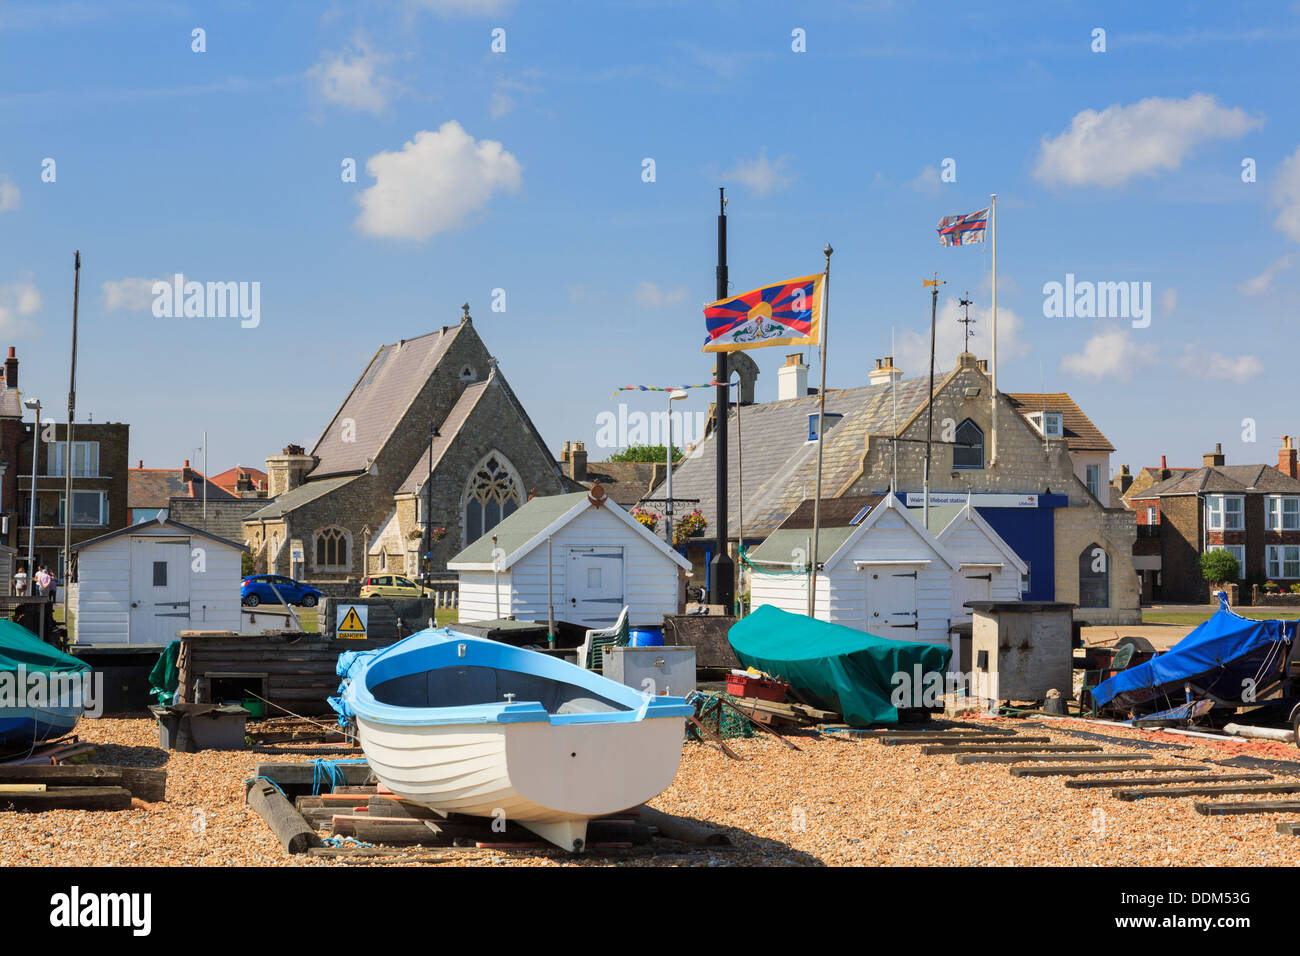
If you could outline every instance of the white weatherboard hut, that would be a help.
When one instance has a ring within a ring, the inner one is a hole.
[[[241,553],[246,550],[243,546],[168,519],[165,512],[157,518],[71,546],[77,561],[77,580],[70,589],[69,604],[77,644],[125,644],[160,645],[176,639],[179,630],[240,630]]]
[[[547,621],[553,610],[554,619],[590,628],[613,626],[624,606],[628,606],[630,626],[660,626],[665,615],[678,613],[682,572],[689,572],[691,563],[605,495],[598,483],[590,491],[532,499],[454,557],[446,566],[459,576],[459,620],[469,622],[514,618],[518,620]]]
[[[910,511],[895,495],[823,499],[819,538],[815,617],[889,639],[949,644],[953,581],[960,562],[953,552],[927,532],[916,512]],[[748,554],[752,607],[769,604],[792,613],[807,614],[808,575],[796,571],[805,565],[812,534],[813,500],[804,501],[761,545]]]

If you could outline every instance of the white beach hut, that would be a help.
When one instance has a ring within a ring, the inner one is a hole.
[[[816,618],[895,640],[949,643],[953,581],[960,560],[924,528],[918,515],[891,494],[822,500],[815,610]],[[807,500],[747,558],[751,568],[751,607],[770,604],[793,613],[807,614],[808,574],[798,569],[806,567],[812,533],[813,501]]]
[[[190,629],[239,631],[240,623],[241,553],[247,549],[241,545],[166,518],[166,512],[156,518],[73,545],[76,562],[76,581],[70,586],[69,609],[75,641],[80,644],[122,644],[163,645],[175,639],[179,630]]]
[[[598,482],[590,492],[533,498],[449,561],[447,567],[459,577],[459,620],[469,622],[511,618],[538,622],[553,619],[593,629],[614,625],[623,607],[628,606],[630,626],[662,626],[664,616],[679,612],[684,572],[689,572],[691,563],[605,495]]]

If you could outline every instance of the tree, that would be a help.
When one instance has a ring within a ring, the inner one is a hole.
[[[652,462],[657,463],[665,461],[667,451],[666,446],[662,445],[632,445],[611,456],[609,460],[615,462]],[[673,462],[682,460],[683,452],[679,447],[673,446]]]
[[[1235,582],[1240,579],[1240,568],[1234,553],[1221,549],[1202,553],[1199,558],[1200,569],[1203,577],[1209,583],[1226,583]]]

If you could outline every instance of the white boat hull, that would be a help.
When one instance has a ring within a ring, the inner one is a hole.
[[[446,814],[459,813],[517,822],[567,850],[582,848],[588,819],[635,807],[666,789],[676,775],[682,752],[683,722],[681,717],[662,717],[622,723],[600,722],[553,724],[548,721],[412,726],[381,724],[357,716],[358,738],[376,777],[396,795]]]

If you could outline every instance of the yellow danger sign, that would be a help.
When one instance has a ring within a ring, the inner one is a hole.
[[[341,619],[338,623],[336,629],[338,637],[349,639],[364,639],[366,635],[366,625],[365,616],[367,608],[349,605],[337,608]]]

